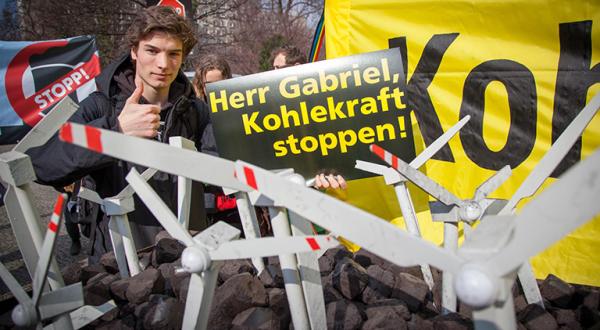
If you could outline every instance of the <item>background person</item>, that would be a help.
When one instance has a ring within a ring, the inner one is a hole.
[[[206,101],[207,101],[207,97],[205,91],[206,84],[223,80],[230,79],[232,75],[230,67],[227,61],[222,56],[214,54],[209,54],[202,57],[195,66],[195,75],[193,81],[194,88],[198,97]]]
[[[241,225],[241,221],[237,210],[235,198],[225,195],[220,187],[208,185],[205,188],[204,201],[209,225],[220,221],[224,221],[234,226],[243,231]],[[231,69],[228,62],[222,56],[214,54],[207,54],[200,58],[195,67],[195,75],[192,82],[197,95],[200,98],[207,101],[207,96],[205,92],[206,84],[228,79],[232,77]],[[264,235],[268,233],[267,226],[261,224],[261,234]]]
[[[307,58],[303,52],[301,52],[297,47],[286,45],[281,47],[274,50],[271,54],[271,61],[273,69],[279,69],[295,65],[299,65],[307,63]]]
[[[79,226],[77,222],[77,194],[79,190],[79,182],[69,185],[64,187],[64,191],[68,194],[66,210],[64,211],[65,225],[68,235],[71,241],[70,250],[70,255],[77,255],[81,252],[80,231]]]

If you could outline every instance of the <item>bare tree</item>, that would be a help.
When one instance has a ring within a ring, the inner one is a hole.
[[[19,40],[20,38],[18,22],[18,17],[16,14],[16,0],[11,0],[9,1],[5,1],[4,6],[1,13],[0,22],[0,40],[13,41]]]
[[[137,10],[142,6],[138,0],[115,0],[93,1],[81,0],[59,1],[30,0],[19,2],[19,8],[21,40],[45,40],[70,37],[80,35],[95,35],[103,64],[107,63],[120,54],[123,50],[123,40],[127,27],[135,15]]]
[[[265,64],[272,49],[283,44],[293,44],[308,52],[313,32],[311,27],[318,18],[323,6],[323,0],[192,0],[193,14],[189,18],[195,26],[199,42],[183,66],[188,70],[193,70],[193,63],[204,53],[216,53],[224,55],[232,65],[234,72],[244,74],[253,73],[267,68]],[[139,9],[147,6],[146,0],[109,0],[97,1],[81,0],[59,1],[33,0],[16,0],[20,22],[17,29],[3,29],[5,35],[10,31],[19,32],[12,38],[23,40],[44,40],[62,38],[88,34],[95,35],[103,66],[125,51],[126,44],[124,38],[126,31]]]
[[[200,28],[206,30],[199,32],[209,35],[206,39],[201,38],[196,56],[206,53],[217,53],[225,56],[230,62],[234,73],[246,74],[270,69],[269,57],[272,50],[284,44],[290,44],[309,51],[313,33],[313,29],[323,8],[323,0],[292,0],[282,1],[248,0],[238,5],[235,10],[225,13],[223,18],[215,23],[217,27],[206,24],[199,24]],[[230,25],[223,29],[223,23]]]
[[[318,17],[322,11],[324,4],[324,0],[264,0],[261,1],[264,10],[269,11],[276,14],[287,23],[293,23],[300,19],[305,20],[318,19]]]
[[[222,18],[226,18],[228,14],[236,10],[240,5],[244,4],[248,0],[211,0],[207,1],[193,0],[192,2],[192,6],[195,10],[193,16],[191,17],[192,21],[197,21],[202,20],[209,17]]]

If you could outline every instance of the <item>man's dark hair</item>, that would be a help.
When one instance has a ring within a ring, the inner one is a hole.
[[[277,56],[281,54],[285,56],[286,61],[286,65],[304,64],[307,63],[307,56],[296,47],[290,45],[286,45],[276,49],[271,53],[270,64],[272,64]]]
[[[183,59],[187,56],[197,41],[192,29],[189,24],[170,7],[162,6],[153,6],[140,11],[128,29],[126,37],[130,48],[137,48],[140,41],[144,39],[153,32],[164,32],[172,37],[180,39],[182,43]]]
[[[215,54],[209,54],[200,58],[197,63],[195,67],[195,74],[194,81],[202,82],[201,79],[203,79],[206,73],[211,70],[218,70],[221,72],[224,79],[228,79],[232,77],[231,71],[230,67],[228,63],[222,56]]]

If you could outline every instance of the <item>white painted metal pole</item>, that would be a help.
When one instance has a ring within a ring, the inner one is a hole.
[[[465,222],[462,222],[463,226],[463,235],[464,239],[467,239],[472,233],[473,229],[471,225]]]
[[[29,231],[30,237],[38,252],[36,255],[36,264],[39,257],[39,252],[43,244],[43,239],[40,219],[31,201],[32,192],[30,184],[27,183],[19,187],[13,187],[15,194],[24,217],[24,219]],[[64,283],[61,272],[55,259],[51,256],[50,271],[48,274],[48,282],[51,288],[54,290],[64,287]],[[73,329],[73,326],[69,315],[62,315],[57,317],[54,323],[59,328],[68,330]]]
[[[43,244],[43,240],[44,238],[42,232],[41,222],[35,208],[31,202],[32,198],[31,186],[27,183],[19,187],[15,187],[15,193],[17,198],[30,234],[31,235],[31,239],[36,248],[36,251],[40,251]],[[50,266],[50,271],[48,275],[48,282],[51,288],[55,290],[64,287],[64,283],[61,272],[55,259],[53,257]],[[36,253],[36,264],[37,262],[37,257],[40,253]]]
[[[287,298],[289,303],[291,316],[294,329],[309,329],[308,313],[306,307],[298,269],[298,263],[295,255],[279,255],[280,263],[282,270]],[[287,237],[291,236],[291,230],[285,209],[277,207],[269,207],[269,210],[274,237]]]
[[[260,237],[260,230],[254,206],[250,203],[248,193],[240,191],[235,193],[236,202],[241,221],[242,226],[244,233],[245,239],[254,239]],[[262,258],[252,258],[252,263],[256,270],[259,275],[265,268],[264,262]]]
[[[32,237],[31,230],[28,225],[30,222],[26,221],[21,204],[21,199],[17,195],[17,188],[11,185],[7,189],[4,199],[9,220],[19,248],[28,271],[32,278],[37,265],[38,257],[38,247]],[[41,230],[37,225],[33,230]],[[22,190],[20,193],[25,194]]]
[[[457,308],[457,299],[453,284],[453,277],[451,273],[447,271],[444,271],[442,277],[442,314],[447,314],[456,312]],[[444,249],[452,253],[456,253],[458,246],[458,227],[457,223],[449,222],[444,222]]]
[[[141,272],[137,251],[132,235],[130,226],[129,225],[128,217],[125,213],[124,215],[115,215],[113,216],[117,226],[118,230],[121,235],[122,242],[127,262],[131,276],[134,276]]]
[[[178,209],[178,218],[179,222],[185,229],[189,229],[189,218],[191,198],[192,188],[192,180],[186,177],[182,176],[178,176]],[[169,140],[169,144],[180,148],[197,151],[195,145],[193,141],[186,139],[182,137],[171,137]]]
[[[183,321],[182,329],[192,329],[203,330],[207,328],[208,320],[218,276],[219,270],[222,264],[221,262],[213,262],[212,266],[206,271],[201,274],[192,274],[190,280]]]
[[[120,275],[122,279],[130,277],[130,275],[127,263],[127,257],[124,249],[122,236],[119,231],[116,221],[112,216],[109,220],[108,227],[112,245]]]
[[[296,253],[298,263],[299,273],[303,289],[311,329],[323,329],[327,328],[326,317],[326,313],[323,290],[321,280],[320,271],[317,254],[316,252],[309,252],[305,253]],[[313,235],[311,224],[308,220],[293,212],[288,211],[289,219],[293,236],[304,236]]]
[[[499,295],[505,295],[505,299],[502,301],[498,301],[488,307],[481,310],[474,310],[473,315],[474,325],[476,330],[483,329],[512,330],[517,329],[517,323],[515,315],[514,304],[511,289],[514,279],[512,280],[500,279],[501,285],[500,291],[501,290],[505,291]]]
[[[385,180],[386,184],[394,186],[399,205],[403,215],[408,232],[414,236],[421,237],[415,210],[406,184],[406,179],[404,178],[394,169],[377,164],[358,160],[356,162],[355,168],[359,169],[383,176]],[[433,278],[429,264],[422,264],[420,265],[424,280],[427,284],[430,290],[433,290],[434,284]]]
[[[544,308],[544,305],[540,290],[538,285],[530,263],[525,261],[518,270],[518,278],[520,282],[522,288],[524,292],[525,297],[528,304],[536,304]]]
[[[189,217],[191,201],[192,187],[192,182],[191,180],[181,176],[178,176],[178,219],[180,224],[187,230],[189,229]]]
[[[394,187],[401,210],[408,232],[417,237],[421,237],[415,210],[410,197],[408,189],[405,182],[398,182]],[[420,266],[424,280],[427,284],[430,290],[433,290],[434,284],[432,273],[429,264],[421,264]]]

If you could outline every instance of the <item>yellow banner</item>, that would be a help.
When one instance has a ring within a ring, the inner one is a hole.
[[[403,60],[407,71],[407,98],[416,121],[415,132],[420,131],[422,141],[415,141],[418,150],[429,144],[467,114],[472,119],[437,157],[426,164],[429,176],[462,198],[471,198],[476,188],[504,165],[511,165],[514,174],[490,197],[509,199],[556,139],[589,100],[600,91],[600,2],[590,0],[571,2],[557,1],[411,1],[326,0],[325,19],[327,59],[399,46],[405,56]],[[552,273],[569,282],[600,286],[600,216],[579,229],[531,260],[538,279]],[[398,221],[400,213],[393,191],[378,178],[353,183],[345,198],[358,206],[393,221]],[[542,189],[550,184],[570,166],[600,147],[600,115],[596,114],[581,138]],[[426,237],[437,243],[441,242],[441,226],[432,224],[422,211],[419,224]],[[428,198],[416,193],[418,199]],[[533,240],[538,233],[531,233]]]

